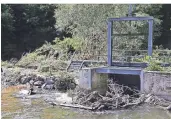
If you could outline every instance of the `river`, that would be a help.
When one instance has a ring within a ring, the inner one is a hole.
[[[146,105],[138,107],[132,109],[118,110],[114,111],[96,112],[92,112],[84,110],[67,108],[59,107],[57,106],[53,107],[45,102],[42,98],[34,99],[27,99],[15,98],[12,94],[20,90],[17,86],[12,86],[2,90],[1,94],[1,113],[2,119],[171,119],[171,113],[168,112],[157,108],[146,106]]]

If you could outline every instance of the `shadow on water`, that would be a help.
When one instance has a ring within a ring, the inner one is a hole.
[[[2,90],[1,95],[2,93],[1,102],[2,100],[1,106],[1,110],[2,118],[5,119],[54,119],[103,119],[170,119],[171,117],[167,112],[162,110],[147,106],[143,105],[145,106],[138,107],[135,109],[110,111],[102,112],[91,112],[83,110],[67,108],[57,107],[53,107],[45,103],[42,98],[34,99],[22,99],[13,97],[12,94],[18,92],[21,88],[25,88],[21,86],[12,86]]]

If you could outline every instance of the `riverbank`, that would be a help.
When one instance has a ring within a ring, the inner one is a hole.
[[[2,103],[2,119],[20,119],[18,118],[28,119],[32,118],[37,119],[80,119],[80,117],[83,119],[88,119],[86,118],[93,119],[125,119],[123,118],[132,119],[148,119],[146,118],[155,119],[170,119],[170,113],[161,109],[154,107],[146,105],[139,106],[135,108],[131,109],[118,110],[112,111],[98,111],[94,112],[86,110],[76,109],[56,106],[54,107],[45,102],[42,98],[32,99],[25,99],[15,98],[11,95],[12,93],[11,91],[17,92],[19,90],[11,86],[7,88],[8,89],[2,91],[2,98],[3,100],[5,95],[5,99],[10,99]],[[48,92],[52,94],[53,94],[52,92]],[[13,90],[16,89],[15,91]]]
[[[61,79],[66,81],[66,77],[71,80],[71,77],[67,77],[65,73],[57,74],[49,76],[49,75],[38,72],[34,69],[14,68],[3,68],[3,72],[1,73],[2,79],[2,83],[1,87],[2,93],[2,117],[14,117],[24,116],[24,118],[29,118],[33,117],[37,118],[44,117],[64,118],[66,117],[70,119],[74,114],[73,118],[78,117],[75,115],[90,115],[86,113],[97,113],[97,115],[103,115],[104,118],[109,117],[108,115],[113,115],[112,113],[118,112],[120,117],[122,115],[119,111],[123,111],[127,115],[130,110],[134,110],[134,111],[147,105],[151,106],[156,110],[160,110],[164,113],[171,114],[165,109],[163,110],[162,108],[158,109],[157,104],[161,103],[164,100],[154,100],[157,98],[153,95],[146,95],[143,101],[139,99],[145,96],[140,95],[140,96],[135,98],[135,100],[133,101],[132,97],[127,95],[119,95],[119,89],[118,91],[117,98],[115,92],[111,95],[109,91],[107,95],[95,95],[99,92],[94,92],[87,91],[86,93],[78,88],[72,91],[71,87],[66,88],[66,82],[65,84],[60,83],[56,83]],[[31,87],[27,87],[28,82],[33,85],[34,91],[34,95],[22,95],[18,92],[22,92],[23,90],[27,90]],[[81,110],[79,106],[75,108],[74,106],[78,104],[84,106],[82,107],[87,107],[91,108],[92,106],[91,112],[84,108]],[[45,83],[52,85],[53,88],[43,88]],[[33,107],[37,110],[35,114],[31,115],[30,111]],[[77,82],[77,76],[73,77],[73,82],[70,82],[68,86],[71,86],[70,83]],[[113,108],[106,108],[106,103],[113,106]],[[129,104],[124,101],[132,102],[131,101],[135,104]],[[151,110],[149,106],[145,106],[147,110]],[[65,113],[69,110],[71,114]],[[65,87],[65,88],[60,88],[56,86]],[[143,103],[149,100],[149,103]],[[115,103],[117,99],[119,103]],[[94,118],[94,116],[90,116],[90,118]],[[169,116],[164,116],[168,119]],[[136,103],[134,101],[138,101],[140,102]],[[167,108],[168,104],[164,106]],[[111,99],[114,101],[110,102],[110,100]],[[82,92],[79,95],[78,92]],[[113,94],[114,98],[111,97]],[[143,109],[142,113],[145,112]],[[56,115],[56,113],[59,114],[60,115]],[[94,107],[98,107],[95,109]],[[123,106],[123,108],[119,107]],[[74,72],[71,73],[74,74]]]

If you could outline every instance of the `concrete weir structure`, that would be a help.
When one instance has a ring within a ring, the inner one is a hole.
[[[96,90],[102,93],[105,93],[107,90],[107,79],[112,77],[117,83],[128,86],[133,87],[135,87],[143,93],[149,93],[161,96],[170,100],[171,100],[171,73],[166,73],[155,71],[145,71],[141,68],[120,67],[119,67],[95,67],[91,68],[84,68],[80,71],[80,75],[79,86],[85,89],[90,90]]]

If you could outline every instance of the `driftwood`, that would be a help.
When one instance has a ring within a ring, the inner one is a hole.
[[[147,103],[151,105],[158,105],[168,107],[164,109],[170,110],[171,109],[170,102],[165,101],[165,100],[151,94],[146,95],[144,94],[140,94],[140,92],[139,91],[135,89],[131,89],[130,87],[117,84],[118,83],[111,82],[111,79],[108,83],[108,90],[105,95],[101,95],[98,91],[94,91],[90,92],[82,91],[78,93],[75,94],[77,94],[75,99],[73,103],[80,105],[82,105],[88,107],[92,107],[93,110],[104,110],[108,109],[112,110],[121,108],[125,108],[132,107],[140,105],[144,103]],[[133,95],[124,94],[126,89],[133,92]]]
[[[75,104],[77,105],[69,104],[59,104],[59,106],[69,107],[82,109],[89,110],[93,110],[93,108],[91,107],[89,107],[81,105]]]
[[[166,107],[160,106],[158,106],[158,108],[169,111],[171,111],[171,105],[170,105]]]
[[[77,108],[89,110],[114,110],[116,109],[133,107],[140,105],[144,103],[148,103],[149,105],[153,105],[158,106],[163,109],[166,110],[171,110],[171,103],[163,99],[151,94],[145,95],[147,94],[140,94],[140,92],[127,86],[120,85],[113,82],[109,81],[108,88],[109,89],[106,93],[105,95],[101,95],[98,91],[89,91],[80,89],[74,92],[75,94],[75,96],[73,98],[73,103],[71,104],[55,104],[57,105],[67,107]],[[125,94],[125,89],[126,91],[128,90],[133,92],[133,95],[131,95]]]

